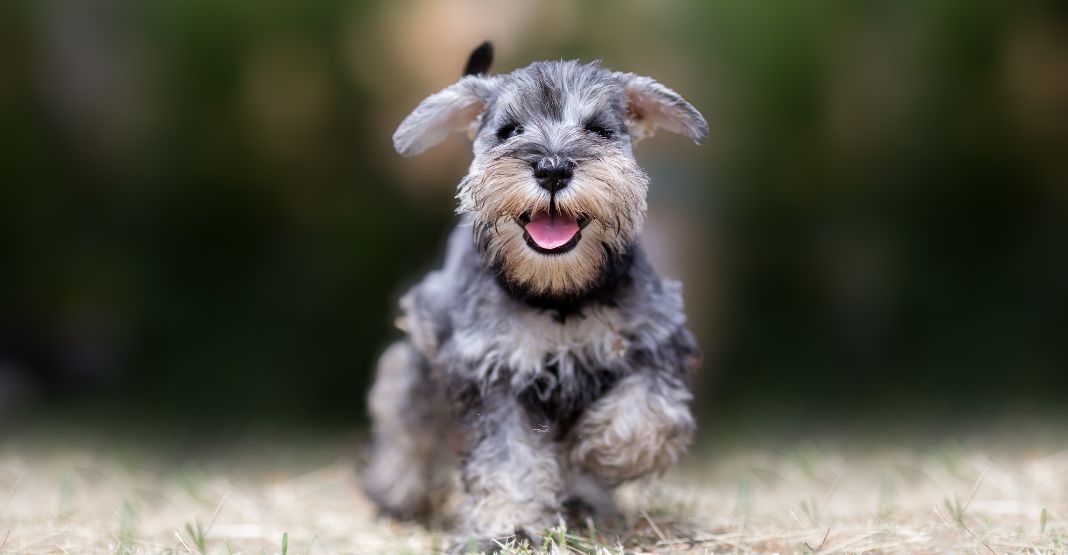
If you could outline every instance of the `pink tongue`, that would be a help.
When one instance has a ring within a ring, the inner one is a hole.
[[[555,249],[569,242],[579,232],[579,227],[575,218],[561,215],[550,216],[548,212],[539,212],[532,215],[532,219],[525,227],[526,232],[537,245],[545,249]]]

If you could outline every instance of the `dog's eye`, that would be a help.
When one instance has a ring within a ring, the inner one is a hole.
[[[598,135],[603,138],[608,139],[612,138],[614,135],[613,131],[599,124],[590,122],[585,125],[585,131]]]
[[[516,124],[506,124],[498,129],[496,134],[499,139],[503,141],[523,133],[523,126]]]

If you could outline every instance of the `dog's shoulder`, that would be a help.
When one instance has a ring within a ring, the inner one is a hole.
[[[409,335],[413,343],[426,356],[433,359],[442,345],[450,338],[454,329],[454,317],[463,307],[465,294],[478,286],[472,284],[478,277],[477,267],[482,265],[472,245],[470,219],[464,216],[450,234],[446,246],[445,260],[442,267],[430,272],[404,294],[400,301],[402,329]]]

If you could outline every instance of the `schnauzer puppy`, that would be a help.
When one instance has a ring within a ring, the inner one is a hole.
[[[709,131],[703,116],[676,92],[650,78],[574,61],[540,61],[507,74],[487,75],[492,52],[488,42],[474,52],[460,81],[428,97],[402,122],[393,137],[396,150],[405,157],[422,153],[456,131],[468,130],[473,138],[473,162],[458,188],[460,222],[449,238],[445,263],[402,296],[399,327],[407,334],[382,354],[369,402],[374,436],[364,487],[383,511],[402,519],[425,516],[440,507],[452,468],[458,461],[464,496],[458,511],[460,541],[483,541],[519,534],[536,540],[572,504],[594,511],[612,511],[612,488],[624,482],[665,470],[685,452],[695,430],[688,381],[700,355],[685,320],[679,283],[659,277],[645,259],[638,241],[646,212],[647,177],[633,157],[632,144],[662,128],[699,142]]]

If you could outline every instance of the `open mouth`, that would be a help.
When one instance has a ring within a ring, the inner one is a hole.
[[[518,223],[525,230],[524,239],[533,250],[543,254],[560,254],[565,253],[573,249],[581,238],[581,230],[588,224],[589,220],[586,216],[570,216],[554,211],[527,211],[518,218]]]

